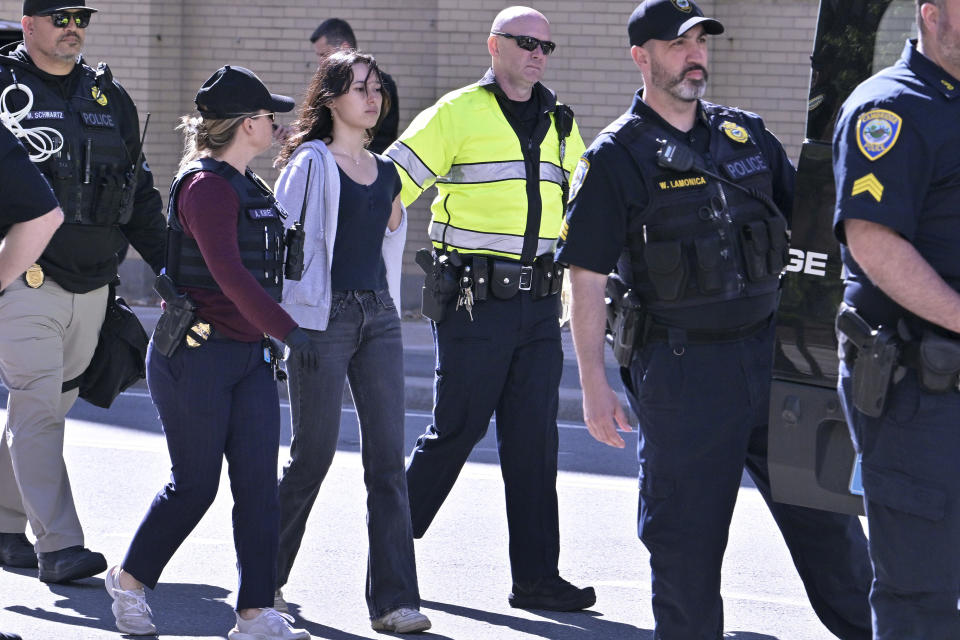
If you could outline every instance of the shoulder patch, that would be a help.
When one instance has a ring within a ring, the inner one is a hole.
[[[91,89],[91,94],[95,101],[101,106],[107,106],[108,102],[106,95],[95,84]]]
[[[590,167],[590,163],[585,157],[581,157],[578,162],[571,179],[570,192],[569,190],[568,202],[572,202],[576,197],[586,177]]]
[[[863,154],[871,161],[875,161],[884,155],[895,145],[902,127],[902,119],[892,111],[881,109],[875,109],[862,114],[857,121],[857,144]]]
[[[735,123],[725,119],[720,125],[720,129],[733,141],[743,144],[750,140],[749,134],[746,129]]]

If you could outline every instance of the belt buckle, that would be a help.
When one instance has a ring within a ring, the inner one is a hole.
[[[520,269],[520,277],[519,290],[524,291],[530,291],[532,287],[533,266],[529,265],[522,265]]]

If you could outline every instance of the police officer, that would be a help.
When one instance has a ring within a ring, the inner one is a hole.
[[[505,484],[513,590],[508,599],[513,607],[568,610],[587,608],[596,601],[593,588],[578,589],[558,575],[559,533],[556,485],[558,436],[556,423],[562,356],[558,319],[559,281],[552,257],[562,217],[566,180],[584,146],[570,110],[557,102],[555,94],[539,82],[553,48],[548,20],[528,7],[508,7],[495,17],[487,43],[493,65],[480,81],[447,94],[432,107],[419,114],[388,152],[400,170],[403,203],[409,205],[434,183],[438,184],[429,233],[437,256],[455,266],[462,255],[463,265],[447,275],[457,281],[457,294],[450,299],[434,301],[445,318],[435,323],[437,365],[434,422],[418,440],[407,470],[414,536],[422,537],[449,492],[473,447],[483,436],[495,411],[499,454]]]
[[[874,615],[874,638],[942,640],[960,637],[960,618],[957,611],[960,580],[960,486],[957,372],[960,367],[960,209],[960,166],[957,162],[960,136],[955,125],[960,119],[960,0],[917,0],[918,39],[908,41],[898,62],[858,86],[842,107],[833,140],[837,201],[835,228],[847,274],[844,302],[875,329],[890,330],[901,340],[899,366],[882,407],[861,403],[854,389],[872,369],[857,348],[847,351],[840,367],[839,389],[856,448],[862,455],[862,475],[874,576],[870,600]]]
[[[0,313],[0,354],[10,390],[6,435],[0,447],[0,467],[14,469],[16,480],[0,483],[0,532],[22,533],[28,520],[37,538],[40,579],[47,582],[63,582],[97,574],[107,568],[103,556],[85,549],[83,533],[75,508],[62,453],[64,416],[77,397],[77,380],[91,360],[105,313],[109,284],[117,278],[117,250],[126,237],[156,271],[163,260],[164,237],[161,201],[141,152],[138,115],[133,102],[104,65],[92,70],[80,56],[87,28],[96,10],[81,1],[23,0],[23,42],[0,57],[0,87],[17,86],[7,94],[5,107],[15,114],[29,106],[18,126],[28,129],[48,128],[47,158],[38,165],[52,187],[67,219],[36,263],[28,269],[25,278],[8,285],[8,299]],[[16,553],[24,566],[37,565],[21,538],[6,539],[0,554]]]
[[[152,502],[133,539],[121,566],[112,567],[105,580],[119,631],[140,636],[156,633],[143,587],[155,588],[163,569],[189,533],[193,530],[216,497],[223,458],[228,461],[234,501],[233,522],[239,580],[235,627],[227,634],[231,640],[310,640],[306,631],[290,629],[290,618],[273,610],[279,518],[276,478],[280,423],[275,360],[266,333],[286,342],[299,366],[316,370],[318,353],[307,335],[280,306],[284,266],[282,211],[268,187],[247,167],[254,157],[270,149],[275,112],[289,112],[295,104],[291,98],[271,93],[248,68],[224,66],[207,79],[195,97],[200,116],[184,116],[185,153],[168,202],[169,242],[165,272],[157,284],[168,305],[151,342],[147,358],[147,381],[165,433],[172,466],[171,479]],[[196,308],[192,326],[168,332],[173,307],[184,304],[186,294]]]
[[[607,274],[614,268],[630,285],[648,313],[630,366],[620,370],[639,421],[640,502],[638,534],[650,553],[656,637],[666,640],[716,640],[723,635],[723,616],[719,585],[723,551],[744,465],[766,501],[786,541],[817,615],[841,639],[869,638],[868,571],[865,537],[857,518],[771,502],[767,459],[767,418],[774,337],[772,322],[786,246],[784,215],[790,214],[795,174],[781,145],[755,114],[703,101],[708,77],[707,36],[723,33],[723,26],[688,0],[645,0],[631,15],[628,26],[631,55],[645,83],[628,111],[600,134],[580,161],[571,188],[571,203],[557,259],[571,266],[573,331],[583,389],[585,421],[593,437],[607,445],[625,447],[615,428],[630,429],[625,415],[607,381],[603,369],[604,293]]]
[[[5,286],[21,276],[31,264],[35,262],[63,220],[63,215],[49,186],[31,162],[26,152],[6,128],[0,126],[0,236],[3,240],[0,246],[0,296],[4,294]],[[23,563],[36,563],[36,559],[24,533],[0,533],[0,563],[13,566]],[[15,482],[10,465],[0,467],[0,482]],[[0,631],[0,640],[22,640],[19,635]],[[0,375],[9,389],[2,362],[0,359]],[[7,300],[0,297],[0,309]]]

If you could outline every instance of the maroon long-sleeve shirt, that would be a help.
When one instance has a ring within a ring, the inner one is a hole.
[[[242,265],[237,236],[239,198],[227,179],[212,173],[201,171],[188,177],[180,189],[178,197],[178,217],[186,236],[196,240],[204,260],[221,291],[188,287],[183,289],[197,302],[197,315],[227,337],[244,342],[253,342],[262,339],[264,332],[282,341],[297,324]]]

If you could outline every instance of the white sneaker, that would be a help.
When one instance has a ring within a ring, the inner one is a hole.
[[[289,609],[288,605],[284,599],[281,589],[277,589],[275,593],[274,600],[274,604],[273,608],[277,611],[282,613],[289,614]]]
[[[112,600],[112,611],[115,616],[117,629],[125,634],[134,635],[157,635],[157,630],[152,621],[152,612],[146,601],[144,589],[124,590],[120,588],[118,577],[120,566],[114,566],[107,573],[105,580],[105,587]]]
[[[391,611],[378,618],[372,619],[371,624],[373,630],[380,631],[385,631],[397,633],[413,633],[425,631],[431,628],[431,623],[429,619],[417,609],[403,607],[398,609]]]
[[[235,627],[228,634],[229,640],[310,640],[311,636],[307,631],[300,629],[293,629],[290,624],[294,621],[293,617],[287,614],[281,613],[271,608],[264,608],[258,616],[250,620],[245,620],[237,614]]]

